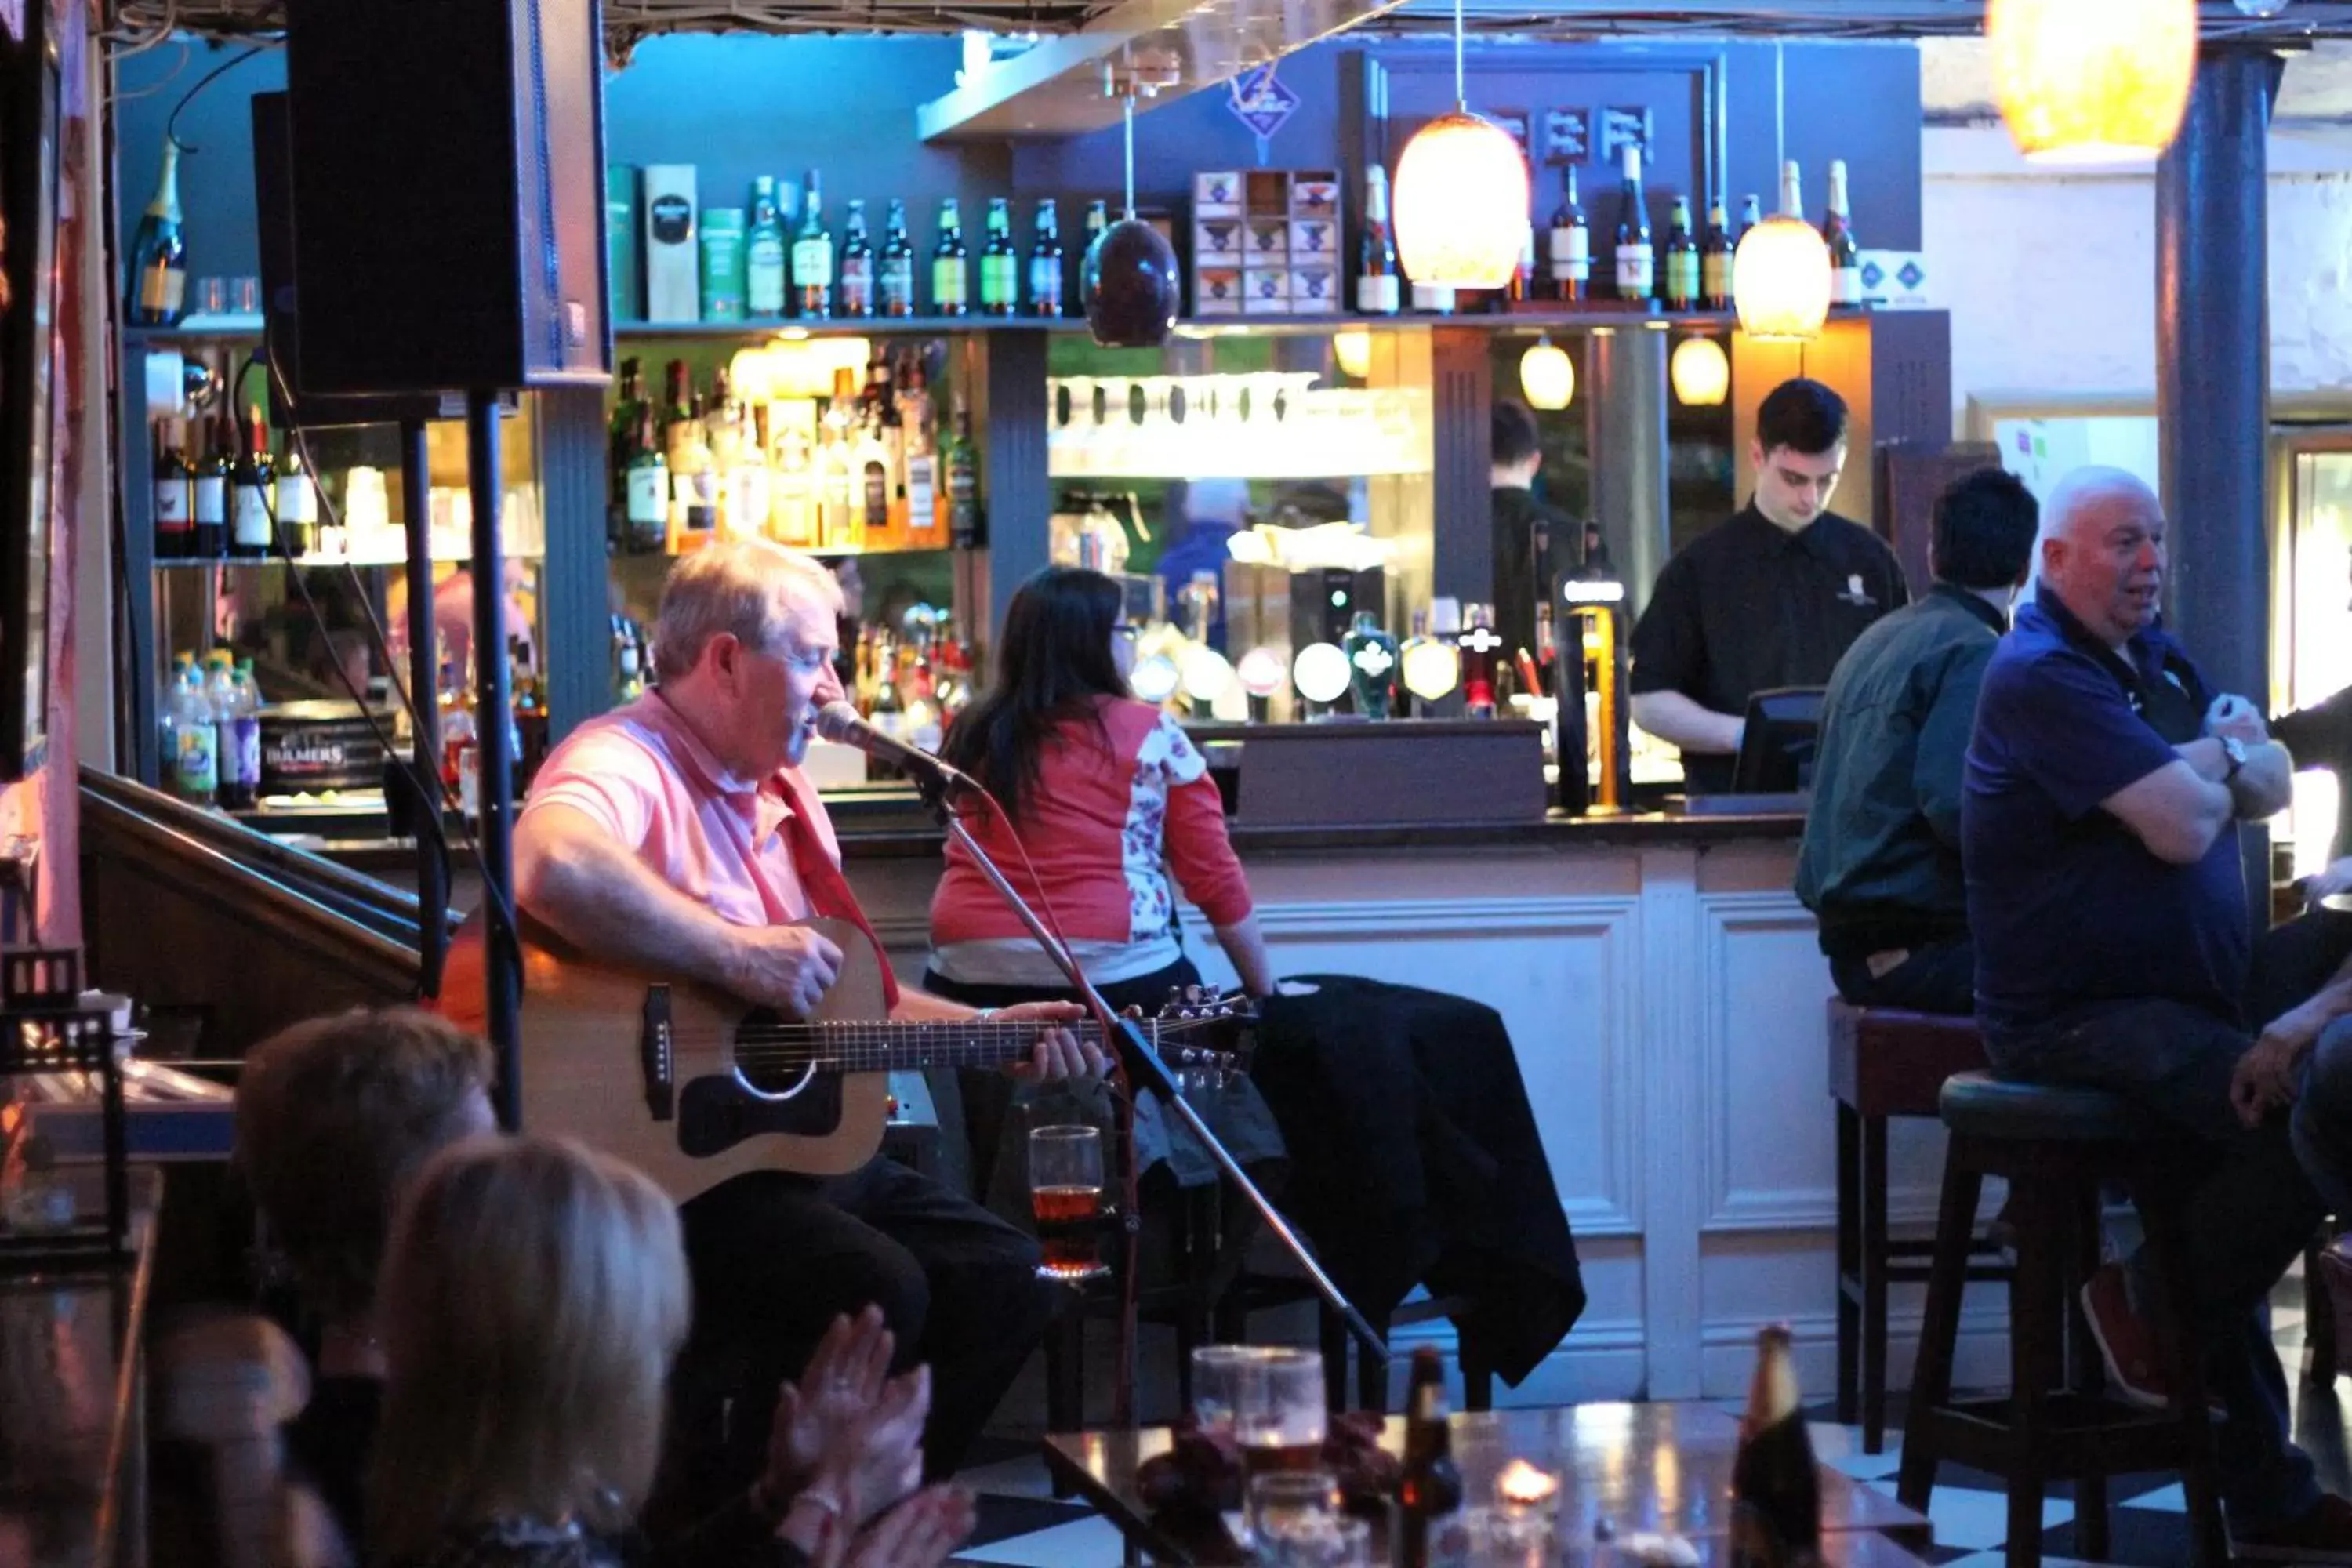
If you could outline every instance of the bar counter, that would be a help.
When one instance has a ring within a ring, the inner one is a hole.
[[[1785,810],[1759,813],[1653,813],[1454,826],[1233,828],[1278,973],[1356,973],[1464,994],[1497,1009],[1509,1029],[1558,1188],[1578,1238],[1591,1303],[1577,1330],[1508,1403],[1741,1396],[1761,1325],[1784,1321],[1794,1330],[1805,1386],[1825,1394],[1834,1385],[1834,1161],[1823,1021],[1831,984],[1811,918],[1790,892],[1801,818]],[[940,837],[902,785],[829,795],[851,879],[903,979],[922,974]],[[1940,1166],[1940,1131],[1897,1122],[1891,1134],[1891,1223],[1929,1226]],[[1965,1316],[1958,1372],[1997,1382],[2000,1320]],[[407,885],[408,850],[383,839],[330,846],[334,858]],[[1891,1311],[1892,1365],[1907,1367],[1921,1301],[1902,1288]],[[1211,980],[1233,980],[1210,931],[1186,909],[1186,945]],[[1444,1323],[1408,1333],[1451,1337]],[[461,862],[459,903],[471,903]]]

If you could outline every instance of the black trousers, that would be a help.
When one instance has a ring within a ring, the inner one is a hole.
[[[950,1475],[1045,1332],[1059,1301],[1059,1291],[1034,1275],[1040,1254],[1034,1240],[933,1179],[891,1160],[877,1158],[845,1176],[820,1182],[773,1172],[740,1176],[688,1202],[680,1210],[695,1300],[694,1327],[675,1382],[676,1440],[686,1492],[678,1506],[731,1496],[760,1472],[780,1384],[800,1373],[833,1317],[878,1303],[897,1338],[897,1370],[927,1362],[932,1371],[933,1405],[925,1438],[926,1469],[936,1479]]]
[[[1832,980],[1843,999],[1858,1006],[1887,1007],[1932,1014],[1965,1016],[1974,1012],[1973,980],[1975,957],[1972,938],[1963,938],[1913,949],[1904,962],[1876,978],[1870,974],[1866,961],[1860,957],[1832,960]]]

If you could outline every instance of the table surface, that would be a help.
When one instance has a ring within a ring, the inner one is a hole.
[[[1620,1537],[1641,1531],[1688,1536],[1712,1562],[1708,1543],[1728,1532],[1730,1478],[1738,1442],[1738,1420],[1714,1405],[1696,1403],[1608,1404],[1454,1416],[1453,1452],[1473,1500],[1490,1491],[1492,1474],[1511,1458],[1522,1458],[1563,1478],[1563,1545],[1590,1543],[1602,1520]],[[1049,1436],[1044,1440],[1047,1466],[1145,1551],[1170,1562],[1223,1564],[1247,1561],[1221,1524],[1197,1518],[1147,1514],[1135,1488],[1138,1468],[1171,1446],[1169,1427]],[[1830,1560],[1851,1568],[1895,1568],[1914,1560],[1900,1547],[1930,1545],[1933,1532],[1927,1518],[1826,1467],[1820,1468],[1824,1539],[1838,1542]],[[1404,1421],[1391,1416],[1382,1437],[1383,1447],[1401,1453]]]
[[[142,1333],[153,1220],[162,1193],[158,1173],[149,1166],[131,1171],[136,1256],[123,1263],[78,1262],[42,1268],[0,1268],[0,1560],[72,1565],[113,1563],[120,1531],[143,1529],[135,1479],[141,1467],[136,1348]],[[86,1215],[100,1210],[94,1171],[70,1173]]]

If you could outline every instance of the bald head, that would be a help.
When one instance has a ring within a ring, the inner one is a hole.
[[[2066,474],[2043,502],[2039,577],[2042,592],[2054,594],[2085,627],[2110,646],[2119,647],[2154,621],[2158,610],[2166,567],[2166,525],[2158,498],[2139,478],[2118,468],[2088,467]]]

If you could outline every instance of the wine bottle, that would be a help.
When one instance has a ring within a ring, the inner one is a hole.
[[[1732,279],[1733,249],[1723,201],[1719,195],[1710,204],[1706,231],[1701,250],[1701,298],[1706,310],[1727,312],[1734,308]]]
[[[1864,301],[1859,252],[1851,220],[1847,164],[1841,159],[1830,164],[1828,205],[1822,231],[1832,261],[1833,283],[1832,300],[1834,306],[1859,307]]]
[[[1562,167],[1562,200],[1550,219],[1548,258],[1553,299],[1565,302],[1580,302],[1589,300],[1591,289],[1591,237],[1589,222],[1580,201],[1575,166]]]
[[[958,199],[950,197],[941,200],[938,237],[932,258],[932,295],[934,313],[941,316],[961,317],[970,313],[968,250],[962,237]]]
[[[1394,239],[1390,222],[1388,182],[1385,167],[1374,163],[1367,168],[1365,216],[1356,294],[1357,310],[1365,314],[1397,315],[1402,306],[1402,284]]]
[[[271,514],[274,478],[260,407],[257,404],[249,408],[248,442],[236,461],[232,475],[230,553],[240,556],[263,557],[271,553],[273,542]]]
[[[1462,1508],[1464,1489],[1459,1469],[1451,1456],[1443,1358],[1434,1346],[1423,1345],[1414,1351],[1408,1393],[1405,1432],[1397,1494],[1396,1537],[1392,1557],[1397,1568],[1429,1568],[1438,1554],[1433,1550],[1445,1525]]]
[[[1028,314],[1040,317],[1058,317],[1063,313],[1065,287],[1063,247],[1059,239],[1056,201],[1050,197],[1040,200],[1034,220],[1034,231],[1028,260],[1029,289]]]
[[[1628,303],[1647,304],[1655,291],[1655,254],[1642,179],[1642,150],[1631,142],[1622,149],[1621,166],[1622,175],[1621,214],[1614,242],[1615,284],[1617,298]]]
[[[754,177],[746,239],[745,292],[747,314],[757,319],[779,319],[785,313],[788,265],[787,241],[777,199],[775,178],[770,174]]]
[[[985,218],[985,239],[980,264],[980,300],[982,314],[1005,318],[1015,314],[1018,308],[1019,262],[1011,235],[1010,205],[1007,197],[991,198]]]
[[[1818,1562],[1821,1535],[1819,1475],[1798,1393],[1788,1327],[1774,1324],[1760,1331],[1757,1363],[1734,1463],[1732,1484],[1732,1557],[1745,1568],[1787,1568]]]
[[[793,245],[791,258],[792,282],[799,316],[820,319],[832,315],[834,259],[833,244],[822,220],[819,172],[811,169],[807,176],[802,223]]]
[[[233,437],[226,434],[226,416],[216,416],[205,441],[204,455],[196,460],[191,490],[193,519],[193,557],[208,560],[218,559],[227,552],[228,484],[231,471]]]
[[[863,199],[852,199],[847,205],[840,258],[838,287],[841,314],[847,317],[868,318],[877,314],[876,259]]]
[[[641,406],[636,426],[632,435],[624,475],[627,548],[635,553],[660,553],[667,543],[670,495],[670,479],[663,448],[656,437],[653,409]]]
[[[879,261],[877,290],[883,315],[901,319],[914,315],[916,308],[915,262],[903,199],[892,198],[887,206],[885,237]]]
[[[318,548],[318,515],[316,493],[301,457],[300,447],[289,432],[275,468],[276,525],[289,552],[298,558],[311,554]]]
[[[155,191],[142,217],[133,238],[125,315],[130,324],[144,326],[175,326],[184,316],[186,262],[177,185],[179,144],[167,135]]]
[[[1670,310],[1687,311],[1697,308],[1701,280],[1701,257],[1698,244],[1693,231],[1692,216],[1687,197],[1677,197],[1674,203],[1665,252],[1664,300]]]
[[[193,469],[183,448],[184,428],[181,419],[168,416],[155,421],[152,476],[155,555],[158,560],[183,559],[194,554]]]

